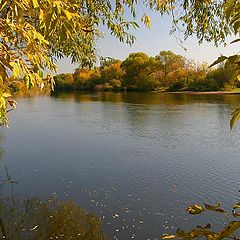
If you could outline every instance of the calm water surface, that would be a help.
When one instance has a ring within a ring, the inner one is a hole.
[[[203,95],[140,93],[108,93],[90,94],[65,93],[52,96],[41,96],[30,98],[18,98],[19,105],[18,109],[10,114],[10,129],[1,129],[1,145],[3,156],[1,163],[2,168],[7,167],[10,175],[19,183],[14,186],[14,193],[22,197],[36,196],[45,200],[55,193],[63,200],[73,199],[88,211],[94,213],[102,218],[104,230],[109,239],[157,239],[163,233],[172,233],[179,227],[187,229],[196,224],[207,223],[208,215],[197,217],[190,216],[185,212],[185,208],[192,203],[214,203],[220,201],[224,206],[228,206],[239,200],[240,178],[240,129],[237,125],[231,132],[229,128],[230,113],[240,102],[240,95]],[[209,219],[214,225],[219,226],[219,218]]]

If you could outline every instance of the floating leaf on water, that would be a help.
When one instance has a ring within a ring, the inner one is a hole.
[[[188,232],[186,232],[182,230],[178,229],[176,232],[177,237],[184,239],[190,239],[188,240],[198,238],[205,236],[206,238],[210,237],[214,237],[215,235],[215,233],[211,231],[210,231],[207,229],[193,229],[192,231]]]
[[[187,211],[191,214],[199,214],[203,212],[204,211],[206,210],[200,205],[196,204],[195,205],[189,206],[187,209]]]
[[[209,222],[207,225],[203,227],[204,226],[197,226],[197,228],[203,229],[207,229],[211,228],[211,226]]]
[[[209,210],[214,210],[219,208],[220,207],[220,203],[216,203],[215,205],[211,205],[204,203],[206,209]]]
[[[206,210],[215,211],[221,213],[225,213],[225,211],[224,210],[220,208],[220,203],[216,203],[215,205],[211,205],[204,203],[205,205]]]
[[[37,229],[38,225],[35,226],[29,230],[33,231]]]
[[[240,202],[239,202],[233,206],[233,210],[234,209],[240,208]]]
[[[220,209],[216,209],[212,210],[220,213],[225,213],[225,211],[223,209],[219,208]]]
[[[161,239],[173,239],[177,237],[178,236],[173,235],[165,234],[161,236]]]
[[[240,217],[240,212],[235,212],[237,211],[232,210],[232,213],[233,217]]]

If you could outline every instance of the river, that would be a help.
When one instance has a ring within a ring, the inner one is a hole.
[[[1,168],[7,167],[9,174],[18,182],[14,187],[14,193],[23,198],[33,196],[45,199],[54,194],[63,200],[75,200],[86,210],[97,215],[102,219],[104,231],[109,239],[158,239],[162,233],[174,233],[177,228],[188,228],[210,221],[218,227],[220,219],[214,215],[191,216],[184,210],[191,204],[204,202],[211,203],[221,202],[223,207],[228,207],[239,200],[240,146],[240,129],[238,124],[231,132],[229,128],[230,114],[240,102],[240,94],[225,95],[138,93],[60,93],[49,96],[22,97],[17,99],[19,104],[17,110],[10,113],[10,129],[1,129],[0,142],[2,153]]]

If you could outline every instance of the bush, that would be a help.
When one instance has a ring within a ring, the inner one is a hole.
[[[176,82],[171,85],[168,89],[168,91],[182,91],[180,90],[186,89],[186,83],[183,81],[178,81],[180,82]]]
[[[120,80],[114,79],[113,80],[109,80],[111,81],[109,82],[112,87],[113,90],[120,90],[122,86],[122,82]]]
[[[109,83],[105,83],[103,84],[99,84],[94,87],[94,90],[97,91],[108,91],[112,89],[112,87]]]
[[[55,89],[58,90],[71,90],[75,89],[75,85],[74,81],[73,76],[72,74],[62,74],[58,75],[54,77],[55,85]]]

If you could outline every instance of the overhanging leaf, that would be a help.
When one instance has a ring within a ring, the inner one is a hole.
[[[226,60],[227,59],[229,58],[225,56],[220,56],[214,63],[209,66],[209,68],[214,66]]]
[[[229,44],[232,44],[240,41],[240,38],[234,40]]]
[[[236,122],[239,120],[240,116],[240,108],[238,108],[232,113],[232,117],[230,121],[230,129],[232,129]]]
[[[230,222],[228,226],[224,228],[221,232],[218,233],[220,234],[217,234],[217,239],[219,240],[223,239],[227,237],[236,231],[240,226],[240,221],[233,221],[231,222]]]
[[[5,93],[7,92],[3,93],[3,95],[2,96],[6,98],[11,97],[11,94],[9,93]]]

